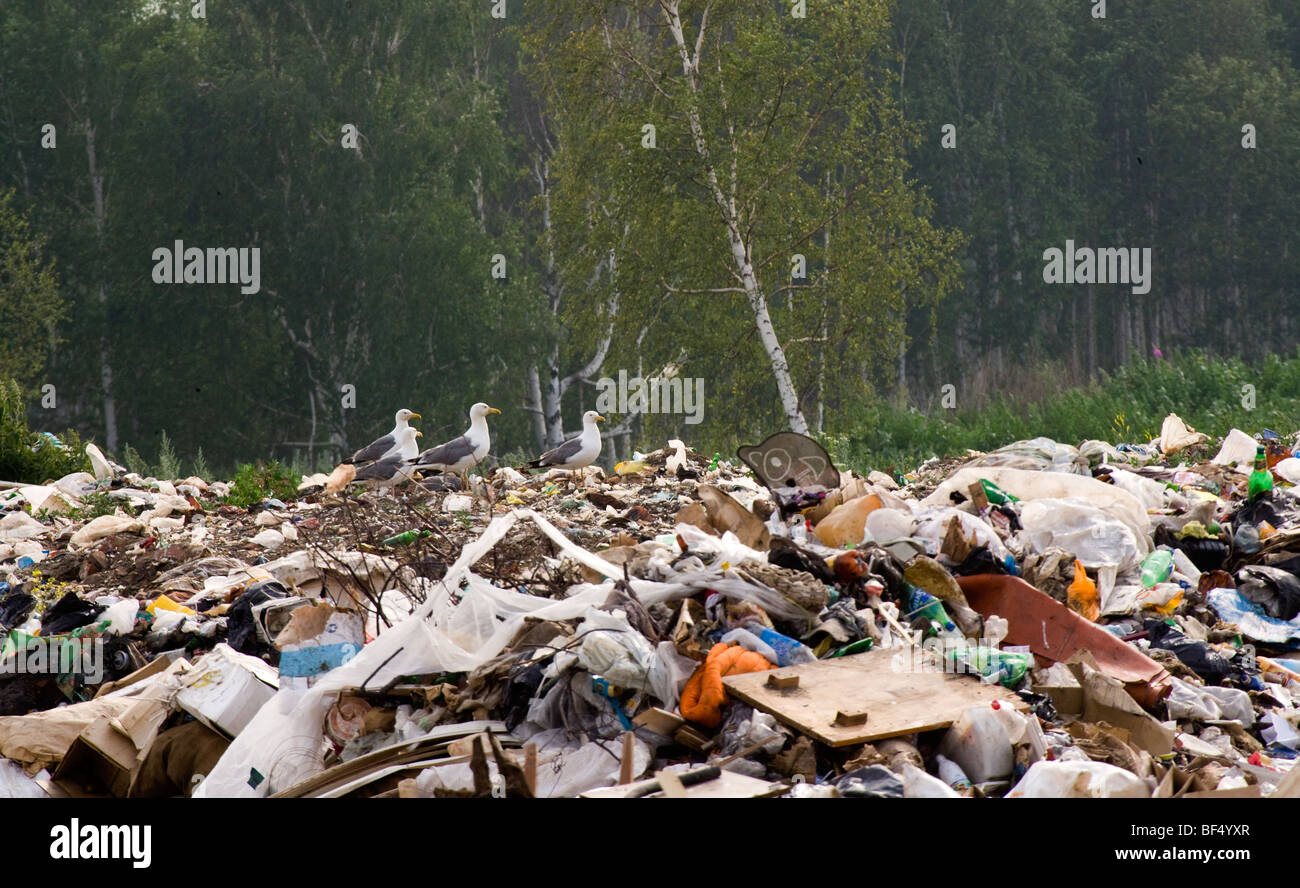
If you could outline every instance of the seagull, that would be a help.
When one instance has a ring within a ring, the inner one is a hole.
[[[377,439],[355,453],[342,462],[346,464],[359,464],[384,459],[393,454],[403,445],[399,442],[399,435],[409,428],[408,421],[412,418],[423,418],[418,414],[404,408],[395,413],[395,426],[391,432]],[[408,446],[411,452],[402,454],[404,458],[409,459],[419,451],[412,437]]]
[[[357,469],[350,483],[368,488],[388,488],[412,481],[417,470],[399,455],[395,454]]]
[[[557,468],[569,470],[579,470],[591,465],[600,454],[602,442],[597,422],[608,421],[595,411],[587,411],[583,417],[583,430],[581,434],[565,442],[556,448],[531,461],[527,465],[534,468]]]
[[[463,473],[486,457],[490,448],[490,438],[486,416],[492,414],[501,414],[500,410],[479,401],[471,407],[469,414],[471,421],[469,429],[461,436],[412,456],[408,461],[414,469],[422,471],[435,470],[445,472]]]

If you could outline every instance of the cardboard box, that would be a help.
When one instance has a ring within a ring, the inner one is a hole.
[[[258,710],[275,695],[279,683],[276,670],[260,659],[240,654],[225,644],[220,644],[209,654],[198,661],[187,676],[176,700],[178,706],[212,729],[232,738],[236,737],[251,720]]]

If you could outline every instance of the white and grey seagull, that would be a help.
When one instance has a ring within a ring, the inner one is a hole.
[[[592,464],[600,455],[602,443],[598,423],[607,420],[593,409],[583,415],[583,430],[580,434],[526,464],[534,468],[558,468],[572,471],[583,469]]]
[[[399,452],[403,459],[411,459],[419,450],[413,436],[408,439],[403,433],[410,428],[407,422],[412,418],[423,418],[418,414],[404,408],[397,411],[395,415],[395,426],[391,432],[375,440],[343,461],[344,464],[361,464],[384,459]]]
[[[462,473],[483,460],[489,452],[491,443],[486,417],[492,414],[500,414],[500,410],[479,401],[471,407],[469,414],[471,422],[467,431],[461,436],[419,453],[408,460],[414,470]]]

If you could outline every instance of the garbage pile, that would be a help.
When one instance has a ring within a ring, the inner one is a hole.
[[[261,797],[1300,797],[1300,514],[1297,442],[1235,430],[1216,443],[1170,416],[1155,442],[1066,444],[1042,438],[925,464],[904,475],[839,471],[816,441],[782,432],[728,460],[695,453],[679,441],[616,466],[528,475],[507,467],[462,479],[443,474],[400,489],[333,492],[305,477],[297,501],[267,499],[247,509],[224,503],[228,484],[101,472],[0,489],[0,796]]]

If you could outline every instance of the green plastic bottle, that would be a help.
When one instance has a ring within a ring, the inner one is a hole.
[[[1272,474],[1267,467],[1266,455],[1264,446],[1260,444],[1257,448],[1254,470],[1249,477],[1248,490],[1249,500],[1253,501],[1262,495],[1271,492],[1273,488],[1273,479]]]
[[[422,537],[431,535],[431,531],[420,529],[413,529],[383,540],[382,544],[386,546],[394,546],[407,545]]]

